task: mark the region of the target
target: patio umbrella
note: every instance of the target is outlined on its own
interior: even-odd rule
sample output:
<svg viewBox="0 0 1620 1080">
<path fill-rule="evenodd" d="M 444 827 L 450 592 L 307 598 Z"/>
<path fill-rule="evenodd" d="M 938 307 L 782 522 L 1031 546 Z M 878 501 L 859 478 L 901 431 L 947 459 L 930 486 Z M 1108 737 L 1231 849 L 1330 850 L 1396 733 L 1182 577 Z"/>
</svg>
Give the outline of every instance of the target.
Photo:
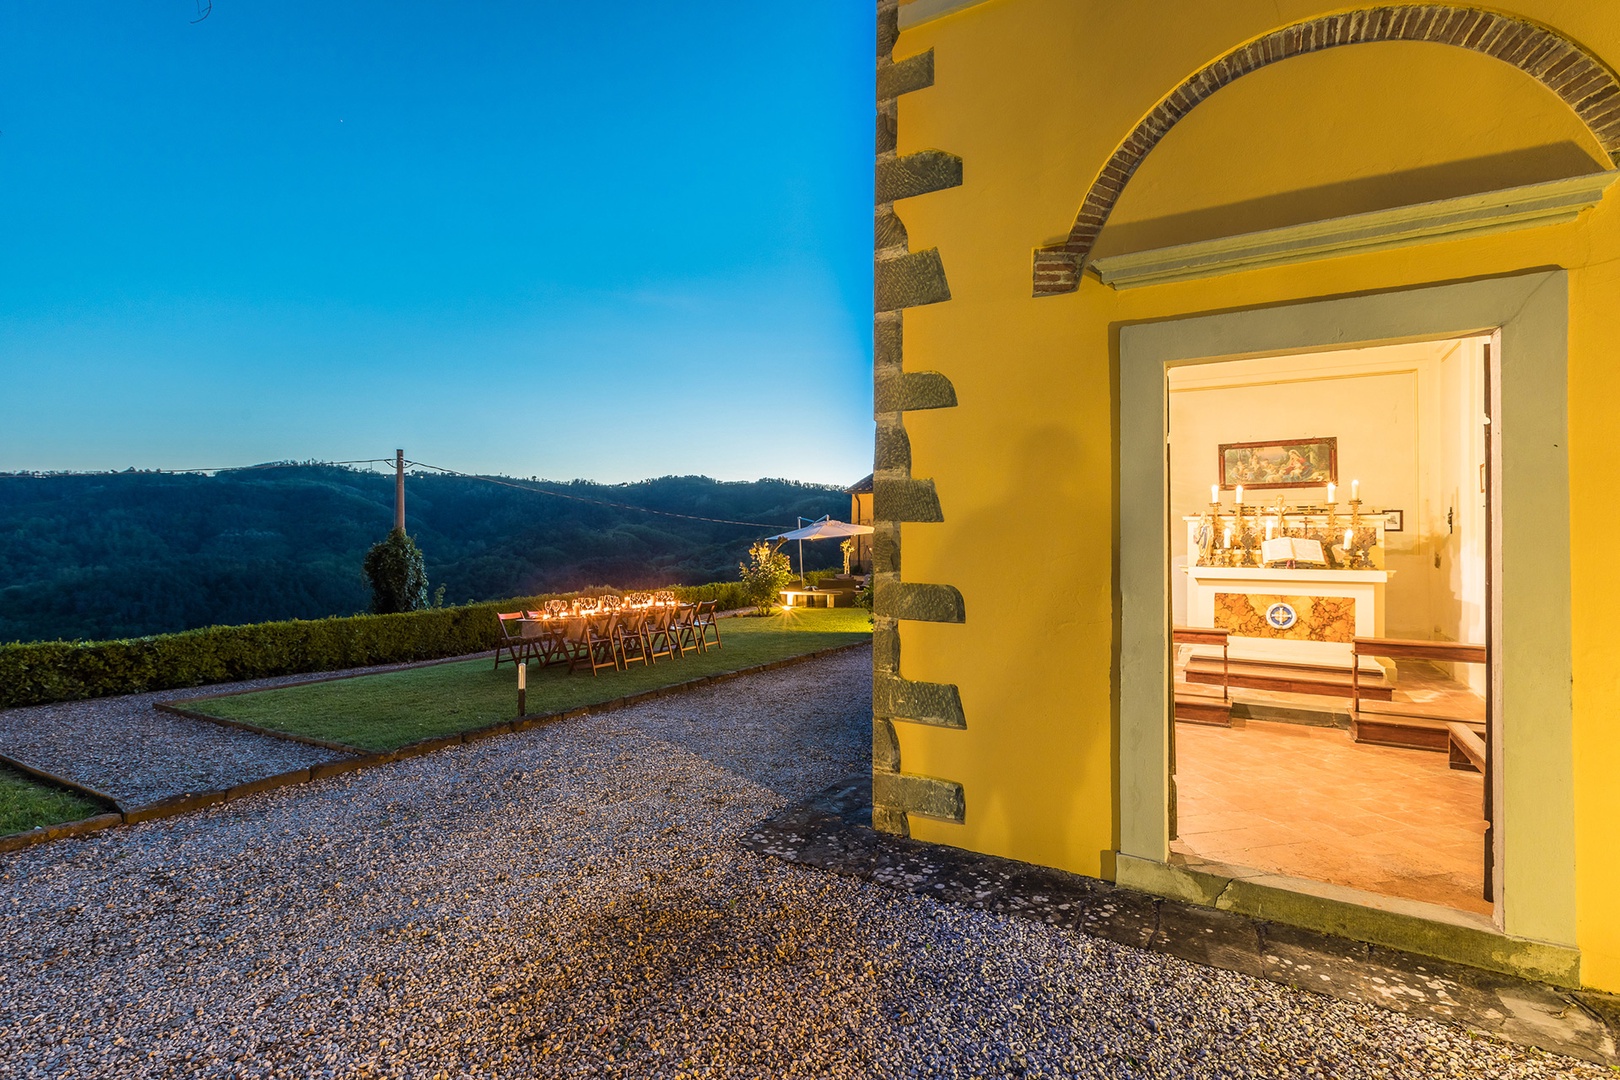
<svg viewBox="0 0 1620 1080">
<path fill-rule="evenodd" d="M 804 585 L 803 558 L 803 541 L 831 538 L 843 539 L 851 536 L 871 534 L 874 530 L 871 526 L 847 523 L 825 516 L 805 526 L 803 517 L 797 518 L 802 527 L 766 538 L 775 541 L 798 541 L 801 584 Z"/>
</svg>

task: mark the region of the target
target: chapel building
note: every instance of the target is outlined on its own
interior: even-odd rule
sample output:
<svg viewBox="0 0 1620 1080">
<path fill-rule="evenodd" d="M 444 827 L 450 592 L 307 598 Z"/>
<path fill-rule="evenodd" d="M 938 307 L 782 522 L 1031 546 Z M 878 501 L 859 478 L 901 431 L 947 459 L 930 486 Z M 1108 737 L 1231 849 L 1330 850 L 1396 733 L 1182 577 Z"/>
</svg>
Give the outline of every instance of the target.
<svg viewBox="0 0 1620 1080">
<path fill-rule="evenodd" d="M 1620 391 L 1620 14 L 1598 0 L 1348 6 L 1314 1 L 879 0 L 875 241 L 874 825 L 888 831 L 1564 985 L 1620 991 L 1620 802 L 1613 777 L 1620 756 L 1620 458 L 1615 439 Z"/>
</svg>

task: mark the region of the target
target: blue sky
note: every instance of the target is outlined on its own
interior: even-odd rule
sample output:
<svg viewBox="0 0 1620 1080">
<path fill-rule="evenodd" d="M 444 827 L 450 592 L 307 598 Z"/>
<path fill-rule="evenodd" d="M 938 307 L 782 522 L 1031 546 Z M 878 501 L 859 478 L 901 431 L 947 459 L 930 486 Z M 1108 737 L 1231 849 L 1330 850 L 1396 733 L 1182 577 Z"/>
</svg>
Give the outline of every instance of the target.
<svg viewBox="0 0 1620 1080">
<path fill-rule="evenodd" d="M 870 470 L 870 270 L 872 17 L 870 4 L 667 3 L 219 3 L 200 24 L 193 0 L 0 7 L 0 469 L 189 468 L 289 459 L 407 456 L 461 470 L 617 481 L 674 473 L 852 482 Z"/>
</svg>

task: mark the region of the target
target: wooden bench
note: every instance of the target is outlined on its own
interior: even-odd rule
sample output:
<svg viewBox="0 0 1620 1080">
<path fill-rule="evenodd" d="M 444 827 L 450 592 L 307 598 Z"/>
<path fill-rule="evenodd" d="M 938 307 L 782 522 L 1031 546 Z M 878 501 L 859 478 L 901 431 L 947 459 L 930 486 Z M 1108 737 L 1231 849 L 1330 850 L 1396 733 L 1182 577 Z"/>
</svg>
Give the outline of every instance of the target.
<svg viewBox="0 0 1620 1080">
<path fill-rule="evenodd" d="M 1452 769 L 1483 772 L 1486 768 L 1487 748 L 1483 738 L 1472 726 L 1458 722 L 1447 723 L 1449 764 Z"/>
<path fill-rule="evenodd" d="M 1223 629 L 1196 627 L 1172 627 L 1172 639 L 1175 644 L 1218 645 L 1222 651 L 1221 684 L 1222 694 L 1220 700 L 1184 695 L 1178 692 L 1174 696 L 1173 718 L 1178 721 L 1227 727 L 1231 726 L 1229 632 Z"/>
<path fill-rule="evenodd" d="M 1363 713 L 1359 658 L 1365 656 L 1393 659 L 1414 659 L 1443 662 L 1486 664 L 1487 646 L 1453 642 L 1357 637 L 1352 640 L 1351 695 L 1352 720 L 1356 741 L 1424 749 L 1447 750 L 1451 737 L 1449 729 L 1455 718 L 1442 716 L 1404 718 L 1394 713 Z M 1469 727 L 1466 723 L 1458 721 L 1458 727 Z"/>
</svg>

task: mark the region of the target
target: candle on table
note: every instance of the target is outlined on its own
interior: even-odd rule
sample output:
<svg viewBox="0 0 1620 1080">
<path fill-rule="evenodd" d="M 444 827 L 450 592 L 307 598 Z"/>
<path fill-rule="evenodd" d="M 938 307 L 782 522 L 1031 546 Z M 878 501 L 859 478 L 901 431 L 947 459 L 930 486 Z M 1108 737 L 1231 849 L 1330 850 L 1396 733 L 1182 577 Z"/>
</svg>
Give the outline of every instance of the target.
<svg viewBox="0 0 1620 1080">
<path fill-rule="evenodd" d="M 1229 547 L 1231 546 L 1232 533 L 1232 526 L 1226 525 L 1224 532 L 1224 546 Z"/>
<path fill-rule="evenodd" d="M 1330 504 L 1336 504 L 1336 484 L 1331 482 L 1327 486 L 1327 502 Z"/>
<path fill-rule="evenodd" d="M 1242 485 L 1237 485 L 1235 489 L 1235 500 L 1236 504 L 1241 505 L 1243 502 L 1243 489 Z"/>
<path fill-rule="evenodd" d="M 1359 480 L 1352 480 L 1352 491 L 1351 495 L 1353 501 L 1359 499 Z"/>
<path fill-rule="evenodd" d="M 1210 503 L 1218 503 L 1220 500 L 1218 484 L 1211 484 L 1211 494 Z"/>
<path fill-rule="evenodd" d="M 1353 530 L 1347 528 L 1345 531 L 1343 545 L 1345 550 L 1348 551 L 1352 549 L 1353 535 Z"/>
</svg>

